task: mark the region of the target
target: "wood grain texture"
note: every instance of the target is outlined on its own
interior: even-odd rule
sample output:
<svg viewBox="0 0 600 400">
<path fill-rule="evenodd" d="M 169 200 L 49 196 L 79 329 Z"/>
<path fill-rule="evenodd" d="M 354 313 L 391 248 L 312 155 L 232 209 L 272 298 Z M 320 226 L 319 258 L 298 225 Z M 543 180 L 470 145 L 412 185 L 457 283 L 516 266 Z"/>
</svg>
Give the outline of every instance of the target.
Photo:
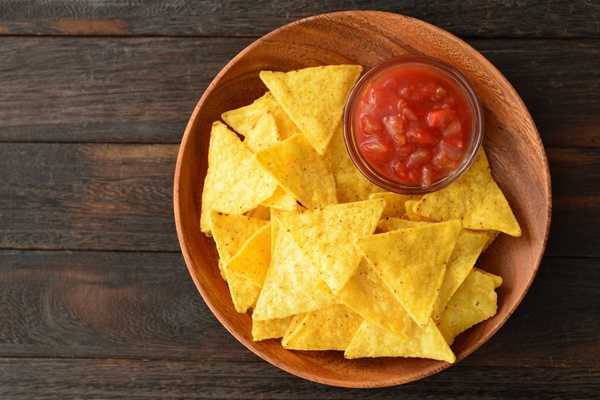
<svg viewBox="0 0 600 400">
<path fill-rule="evenodd" d="M 448 364 L 421 359 L 371 359 L 345 360 L 338 354 L 323 352 L 289 353 L 273 342 L 253 342 L 249 334 L 250 318 L 236 314 L 230 300 L 220 295 L 226 289 L 217 271 L 217 260 L 213 241 L 197 234 L 202 189 L 197 184 L 205 175 L 209 133 L 212 123 L 223 111 L 245 104 L 261 95 L 265 90 L 257 75 L 260 70 L 289 70 L 318 65 L 351 63 L 372 67 L 392 57 L 407 54 L 425 55 L 443 60 L 461 70 L 477 93 L 485 111 L 486 131 L 484 142 L 494 175 L 510 203 L 524 233 L 519 239 L 501 236 L 488 250 L 482 262 L 490 271 L 504 276 L 497 314 L 455 343 L 454 351 L 459 361 L 481 345 L 498 330 L 518 305 L 533 281 L 544 250 L 549 228 L 551 207 L 550 176 L 543 146 L 534 123 L 517 93 L 497 70 L 475 50 L 446 32 L 413 19 L 390 13 L 352 11 L 318 16 L 299 21 L 263 37 L 248 47 L 225 66 L 211 83 L 198 103 L 187 126 L 178 155 L 174 181 L 174 210 L 178 236 L 186 263 L 199 292 L 220 322 L 246 347 L 274 365 L 303 378 L 326 384 L 345 387 L 385 387 L 418 380 L 447 368 Z"/>
<path fill-rule="evenodd" d="M 421 400 L 425 398 L 473 400 L 503 400 L 508 398 L 517 400 L 552 399 L 586 400 L 595 398 L 600 388 L 600 372 L 584 368 L 522 368 L 517 366 L 496 368 L 482 368 L 465 363 L 426 380 L 399 387 L 368 391 L 360 390 L 337 389 L 297 379 L 262 362 L 244 363 L 221 361 L 194 362 L 152 361 L 109 359 L 105 360 L 59 359 L 0 359 L 0 395 L 10 400 L 27 400 L 33 398 L 43 400 L 62 400 L 68 398 L 108 400 L 133 399 L 226 399 L 230 400 L 265 399 L 269 400 L 312 399 L 352 400 L 356 398 Z"/>
<path fill-rule="evenodd" d="M 177 145 L 91 145 L 69 144 L 18 144 L 6 143 L 0 145 L 0 218 L 0 247 L 8 248 L 87 249 L 147 250 L 152 251 L 161 250 L 178 251 L 170 204 L 172 198 L 171 189 Z"/>
<path fill-rule="evenodd" d="M 532 0 L 518 1 L 478 0 L 426 1 L 403 0 L 399 1 L 338 0 L 328 1 L 258 0 L 251 3 L 241 0 L 210 1 L 178 0 L 132 0 L 116 2 L 109 0 L 54 0 L 50 2 L 35 0 L 5 0 L 0 3 L 0 32 L 7 34 L 46 35 L 184 35 L 243 36 L 262 35 L 278 27 L 303 17 L 326 12 L 359 9 L 387 11 L 409 15 L 432 23 L 461 36 L 510 37 L 600 37 L 600 9 L 596 2 L 587 0 L 541 2 Z"/>
<path fill-rule="evenodd" d="M 136 253 L 37 251 L 0 251 L 0 357 L 67 358 L 118 358 L 172 361 L 194 361 L 199 364 L 222 362 L 237 364 L 257 365 L 263 363 L 235 340 L 215 319 L 197 293 L 179 254 L 167 253 Z M 600 370 L 597 346 L 600 336 L 600 302 L 597 293 L 600 288 L 600 272 L 595 259 L 546 258 L 534 286 L 521 306 L 503 329 L 485 345 L 466 360 L 465 364 L 483 368 L 520 366 L 524 368 L 585 368 Z"/>
<path fill-rule="evenodd" d="M 0 141 L 178 143 L 195 103 L 219 69 L 253 39 L 154 38 L 20 38 L 2 38 L 0 53 L 3 89 L 0 93 Z M 600 147 L 600 96 L 600 69 L 597 61 L 600 57 L 600 40 L 583 41 L 523 40 L 472 40 L 471 44 L 492 61 L 514 85 L 530 109 L 546 146 L 575 146 Z"/>
</svg>

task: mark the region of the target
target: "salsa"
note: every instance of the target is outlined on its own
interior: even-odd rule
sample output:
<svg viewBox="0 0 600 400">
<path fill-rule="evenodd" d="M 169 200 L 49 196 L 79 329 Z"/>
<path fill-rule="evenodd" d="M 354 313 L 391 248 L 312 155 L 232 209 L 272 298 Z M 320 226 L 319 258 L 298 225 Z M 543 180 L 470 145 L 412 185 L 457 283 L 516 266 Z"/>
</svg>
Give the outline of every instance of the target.
<svg viewBox="0 0 600 400">
<path fill-rule="evenodd" d="M 392 67 L 379 73 L 369 82 L 359 94 L 352 118 L 358 150 L 364 159 L 380 174 L 391 180 L 410 186 L 428 186 L 446 176 L 460 165 L 470 144 L 473 126 L 473 114 L 472 107 L 463 88 L 445 72 L 434 67 L 422 64 L 413 63 L 405 65 Z"/>
</svg>

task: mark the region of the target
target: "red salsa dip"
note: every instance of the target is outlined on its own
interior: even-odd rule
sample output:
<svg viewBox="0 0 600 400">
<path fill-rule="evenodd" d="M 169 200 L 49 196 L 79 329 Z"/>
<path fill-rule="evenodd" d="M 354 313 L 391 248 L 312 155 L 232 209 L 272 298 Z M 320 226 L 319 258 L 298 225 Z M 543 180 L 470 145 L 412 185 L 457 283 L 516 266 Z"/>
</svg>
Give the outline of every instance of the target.
<svg viewBox="0 0 600 400">
<path fill-rule="evenodd" d="M 357 149 L 364 160 L 379 174 L 392 181 L 408 186 L 427 187 L 447 176 L 461 165 L 471 144 L 474 127 L 473 106 L 464 88 L 447 72 L 432 65 L 414 62 L 400 64 L 384 69 L 369 80 L 357 94 L 351 116 Z"/>
</svg>

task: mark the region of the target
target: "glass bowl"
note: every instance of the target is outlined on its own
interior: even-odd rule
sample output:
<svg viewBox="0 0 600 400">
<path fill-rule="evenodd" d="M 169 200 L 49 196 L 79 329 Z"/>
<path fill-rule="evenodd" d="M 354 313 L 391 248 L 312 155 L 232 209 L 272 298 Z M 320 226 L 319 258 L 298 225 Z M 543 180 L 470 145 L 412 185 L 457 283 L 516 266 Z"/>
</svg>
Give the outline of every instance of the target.
<svg viewBox="0 0 600 400">
<path fill-rule="evenodd" d="M 363 175 L 372 183 L 390 191 L 402 194 L 422 194 L 435 191 L 443 188 L 458 178 L 470 167 L 481 145 L 483 137 L 484 119 L 481 106 L 475 92 L 464 76 L 456 69 L 432 57 L 405 55 L 386 61 L 374 67 L 365 73 L 353 88 L 346 102 L 344 113 L 344 136 L 346 147 L 353 162 Z M 432 70 L 453 82 L 460 90 L 471 112 L 472 120 L 469 142 L 464 152 L 464 156 L 457 166 L 446 175 L 426 186 L 420 185 L 411 185 L 390 179 L 374 168 L 362 154 L 356 137 L 353 117 L 355 108 L 368 84 L 379 77 L 381 73 L 398 68 L 416 66 Z"/>
</svg>

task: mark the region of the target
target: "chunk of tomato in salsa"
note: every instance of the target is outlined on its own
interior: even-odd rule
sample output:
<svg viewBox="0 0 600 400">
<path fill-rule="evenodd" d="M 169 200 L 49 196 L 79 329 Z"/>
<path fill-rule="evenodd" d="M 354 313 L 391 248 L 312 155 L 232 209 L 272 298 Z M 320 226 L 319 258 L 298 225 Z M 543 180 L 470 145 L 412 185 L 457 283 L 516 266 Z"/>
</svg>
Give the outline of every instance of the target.
<svg viewBox="0 0 600 400">
<path fill-rule="evenodd" d="M 365 86 L 359 97 L 353 116 L 354 131 L 360 153 L 379 173 L 391 180 L 413 186 L 427 186 L 446 176 L 460 165 L 470 142 L 473 118 L 472 111 L 465 93 L 456 82 L 434 67 L 418 64 L 410 64 L 384 70 Z"/>
</svg>

